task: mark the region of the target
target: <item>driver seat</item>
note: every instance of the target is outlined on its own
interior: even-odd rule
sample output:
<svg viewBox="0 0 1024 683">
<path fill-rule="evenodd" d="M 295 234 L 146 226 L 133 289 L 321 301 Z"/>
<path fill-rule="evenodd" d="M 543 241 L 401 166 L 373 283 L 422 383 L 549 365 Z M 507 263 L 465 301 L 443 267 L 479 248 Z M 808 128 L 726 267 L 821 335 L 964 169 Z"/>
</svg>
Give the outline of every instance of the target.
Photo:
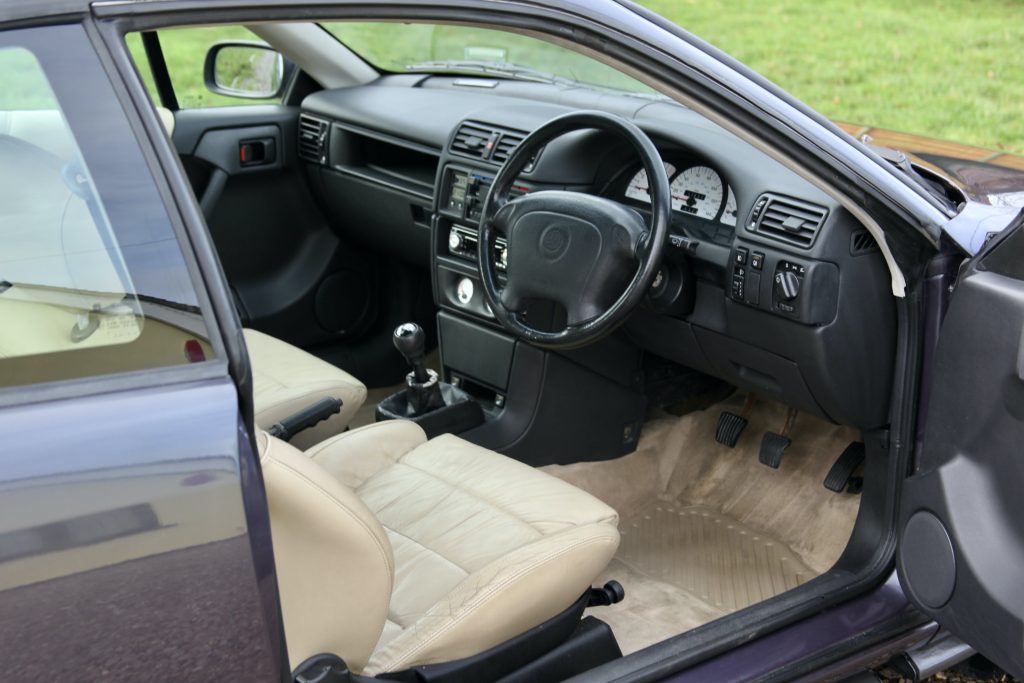
<svg viewBox="0 0 1024 683">
<path fill-rule="evenodd" d="M 481 653 L 555 617 L 579 599 L 611 559 L 619 544 L 618 513 L 591 495 L 531 467 L 448 434 L 428 440 L 419 425 L 406 421 L 385 421 L 347 432 L 303 452 L 260 431 L 257 438 L 269 509 L 271 531 L 289 658 L 293 668 L 315 654 L 330 653 L 341 656 L 352 671 L 372 675 L 464 658 Z"/>
</svg>

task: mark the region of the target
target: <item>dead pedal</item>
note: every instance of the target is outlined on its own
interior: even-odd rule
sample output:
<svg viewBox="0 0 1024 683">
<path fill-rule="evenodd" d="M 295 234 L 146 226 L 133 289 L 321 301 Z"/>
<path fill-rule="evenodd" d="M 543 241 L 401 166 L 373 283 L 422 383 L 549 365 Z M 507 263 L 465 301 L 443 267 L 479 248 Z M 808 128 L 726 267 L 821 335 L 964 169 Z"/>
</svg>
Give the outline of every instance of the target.
<svg viewBox="0 0 1024 683">
<path fill-rule="evenodd" d="M 719 417 L 715 435 L 715 441 L 730 448 L 734 447 L 748 423 L 747 419 L 739 415 L 724 410 Z"/>
<path fill-rule="evenodd" d="M 759 453 L 759 463 L 778 470 L 784 454 L 786 450 L 791 444 L 791 439 L 785 436 L 771 432 L 766 432 L 762 438 Z"/>
<path fill-rule="evenodd" d="M 855 471 L 864 463 L 866 454 L 864 442 L 852 442 L 845 449 L 830 469 L 823 483 L 826 488 L 837 493 L 845 490 L 850 493 L 859 493 L 863 482 L 862 478 L 853 477 Z"/>
</svg>

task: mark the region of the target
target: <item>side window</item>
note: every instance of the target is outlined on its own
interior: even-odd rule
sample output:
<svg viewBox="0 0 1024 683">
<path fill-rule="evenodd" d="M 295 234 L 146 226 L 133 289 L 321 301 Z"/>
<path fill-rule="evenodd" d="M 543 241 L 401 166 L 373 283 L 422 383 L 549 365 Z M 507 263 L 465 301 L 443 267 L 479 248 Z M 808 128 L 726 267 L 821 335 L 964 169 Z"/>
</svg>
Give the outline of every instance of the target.
<svg viewBox="0 0 1024 683">
<path fill-rule="evenodd" d="M 123 113 L 97 65 L 53 64 L 52 70 L 27 48 L 0 46 L 0 343 L 0 387 L 183 364 L 213 358 L 206 328 L 181 250 Z M 47 78 L 52 72 L 69 85 L 59 88 Z"/>
<path fill-rule="evenodd" d="M 262 39 L 242 26 L 214 26 L 181 28 L 162 30 L 158 32 L 159 41 L 173 89 L 181 109 L 264 103 L 279 103 L 281 98 L 257 99 L 232 97 L 210 92 L 204 85 L 204 67 L 206 54 L 211 46 L 222 41 L 241 41 L 263 43 Z M 154 102 L 161 104 L 140 34 L 134 33 L 126 37 L 129 49 Z"/>
</svg>

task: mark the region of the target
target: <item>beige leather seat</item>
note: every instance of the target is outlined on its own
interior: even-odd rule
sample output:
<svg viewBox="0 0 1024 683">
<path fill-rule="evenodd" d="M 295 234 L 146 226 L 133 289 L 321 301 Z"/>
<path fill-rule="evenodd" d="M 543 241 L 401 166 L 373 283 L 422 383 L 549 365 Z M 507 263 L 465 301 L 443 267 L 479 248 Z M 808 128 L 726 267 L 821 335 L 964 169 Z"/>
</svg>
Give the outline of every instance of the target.
<svg viewBox="0 0 1024 683">
<path fill-rule="evenodd" d="M 616 512 L 589 494 L 533 468 L 448 434 L 427 441 L 421 428 L 410 422 L 383 422 L 342 434 L 302 453 L 285 443 L 260 433 L 260 448 L 289 656 L 293 667 L 314 654 L 333 653 L 342 657 L 354 671 L 370 675 L 475 655 L 550 619 L 578 599 L 613 556 L 619 542 Z"/>
<path fill-rule="evenodd" d="M 340 413 L 296 435 L 290 442 L 298 448 L 305 448 L 343 431 L 366 398 L 366 388 L 361 382 L 342 370 L 290 344 L 252 329 L 244 329 L 244 335 L 252 369 L 256 425 L 266 430 L 277 422 L 326 397 L 340 398 L 344 403 Z"/>
</svg>

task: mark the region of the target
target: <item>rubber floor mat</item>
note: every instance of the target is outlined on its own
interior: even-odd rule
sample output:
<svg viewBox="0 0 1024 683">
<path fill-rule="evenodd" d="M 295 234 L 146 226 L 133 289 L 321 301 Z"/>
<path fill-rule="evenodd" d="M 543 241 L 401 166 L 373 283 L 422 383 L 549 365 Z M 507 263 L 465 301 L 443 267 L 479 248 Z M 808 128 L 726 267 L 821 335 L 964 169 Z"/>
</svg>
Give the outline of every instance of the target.
<svg viewBox="0 0 1024 683">
<path fill-rule="evenodd" d="M 776 539 L 751 529 L 731 518 L 702 506 L 682 506 L 656 500 L 628 516 L 620 524 L 622 539 L 617 558 L 639 571 L 661 581 L 683 589 L 709 604 L 726 611 L 738 610 L 793 588 L 816 576 L 790 549 Z"/>
</svg>

